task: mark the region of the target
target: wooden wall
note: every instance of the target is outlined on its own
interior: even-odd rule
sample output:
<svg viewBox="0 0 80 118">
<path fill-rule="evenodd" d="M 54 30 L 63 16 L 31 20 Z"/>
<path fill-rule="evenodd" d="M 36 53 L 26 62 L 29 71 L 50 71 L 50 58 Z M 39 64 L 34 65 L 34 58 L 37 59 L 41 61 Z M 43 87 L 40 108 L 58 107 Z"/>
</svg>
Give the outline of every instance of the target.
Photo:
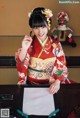
<svg viewBox="0 0 80 118">
<path fill-rule="evenodd" d="M 29 33 L 30 29 L 28 25 L 28 12 L 29 12 L 36 7 L 43 7 L 50 8 L 53 12 L 54 16 L 53 17 L 53 23 L 52 27 L 53 27 L 58 24 L 57 23 L 56 17 L 58 12 L 62 10 L 68 13 L 70 20 L 68 24 L 73 30 L 74 32 L 73 34 L 76 36 L 80 36 L 80 12 L 79 14 L 80 8 L 80 4 L 60 4 L 59 1 L 61 0 L 33 0 L 35 1 L 31 0 L 12 0 L 14 1 L 8 0 L 0 0 L 0 35 L 24 35 Z"/>
</svg>

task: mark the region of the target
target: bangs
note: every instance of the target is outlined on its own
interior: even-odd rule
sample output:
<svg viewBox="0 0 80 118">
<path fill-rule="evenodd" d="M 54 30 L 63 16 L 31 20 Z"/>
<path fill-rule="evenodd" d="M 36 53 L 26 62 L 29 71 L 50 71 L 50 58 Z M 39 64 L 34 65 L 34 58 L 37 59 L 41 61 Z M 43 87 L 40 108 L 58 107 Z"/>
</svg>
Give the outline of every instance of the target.
<svg viewBox="0 0 80 118">
<path fill-rule="evenodd" d="M 31 28 L 33 28 L 37 27 L 35 28 L 40 27 L 46 27 L 47 23 L 46 21 L 45 23 L 46 19 L 44 20 L 43 21 L 44 17 L 43 19 L 40 15 L 36 14 L 38 15 L 34 15 L 30 20 L 29 23 Z M 31 21 L 31 19 L 32 19 L 32 20 Z"/>
</svg>

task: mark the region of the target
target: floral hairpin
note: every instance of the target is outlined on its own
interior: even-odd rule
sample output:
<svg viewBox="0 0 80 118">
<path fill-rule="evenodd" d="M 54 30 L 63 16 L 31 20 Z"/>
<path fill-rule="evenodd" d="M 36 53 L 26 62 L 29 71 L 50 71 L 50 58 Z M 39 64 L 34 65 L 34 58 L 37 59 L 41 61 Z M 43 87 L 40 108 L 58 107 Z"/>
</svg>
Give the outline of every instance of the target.
<svg viewBox="0 0 80 118">
<path fill-rule="evenodd" d="M 42 14 L 45 14 L 47 19 L 48 25 L 49 31 L 50 29 L 50 25 L 51 27 L 50 20 L 50 19 L 53 15 L 52 11 L 49 9 L 44 9 L 44 11 L 42 11 Z"/>
<path fill-rule="evenodd" d="M 51 18 L 53 15 L 51 10 L 49 9 L 43 9 L 45 10 L 41 12 L 46 15 L 47 18 Z"/>
<path fill-rule="evenodd" d="M 29 19 L 31 15 L 33 11 L 33 10 L 32 11 L 28 13 L 28 14 Z"/>
</svg>

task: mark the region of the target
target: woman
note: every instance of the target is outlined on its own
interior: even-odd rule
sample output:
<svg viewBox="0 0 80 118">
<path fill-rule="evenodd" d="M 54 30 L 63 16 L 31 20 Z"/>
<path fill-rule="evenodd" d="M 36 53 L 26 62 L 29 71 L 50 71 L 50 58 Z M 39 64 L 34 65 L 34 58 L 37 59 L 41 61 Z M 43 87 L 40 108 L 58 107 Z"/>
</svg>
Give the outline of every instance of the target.
<svg viewBox="0 0 80 118">
<path fill-rule="evenodd" d="M 66 62 L 64 53 L 62 48 L 60 42 L 58 42 L 54 39 L 52 37 L 48 36 L 48 31 L 50 30 L 51 24 L 51 18 L 53 15 L 51 10 L 50 9 L 42 8 L 36 8 L 30 13 L 29 14 L 29 24 L 31 29 L 32 27 L 32 33 L 35 35 L 33 36 L 29 36 L 27 34 L 24 38 L 22 42 L 22 46 L 16 53 L 16 66 L 18 71 L 19 77 L 18 84 L 25 84 L 27 83 L 33 85 L 38 85 L 47 84 L 47 82 L 50 86 L 50 90 L 49 88 L 51 94 L 53 94 L 57 93 L 60 88 L 60 83 L 65 83 L 65 80 L 67 80 L 68 72 L 68 70 L 66 66 Z"/>
</svg>

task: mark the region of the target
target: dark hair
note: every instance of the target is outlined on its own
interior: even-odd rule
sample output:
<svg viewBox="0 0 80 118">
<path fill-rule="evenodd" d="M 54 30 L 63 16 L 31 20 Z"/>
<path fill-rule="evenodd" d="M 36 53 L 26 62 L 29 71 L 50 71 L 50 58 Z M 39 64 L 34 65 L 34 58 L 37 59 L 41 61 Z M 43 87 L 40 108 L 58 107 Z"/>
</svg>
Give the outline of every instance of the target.
<svg viewBox="0 0 80 118">
<path fill-rule="evenodd" d="M 32 12 L 29 20 L 29 24 L 31 28 L 40 27 L 46 27 L 46 25 L 48 25 L 47 19 L 45 14 L 44 14 L 41 12 L 45 10 L 45 8 L 41 7 L 37 7 L 39 8 L 35 8 Z M 51 21 L 51 19 L 49 20 Z M 51 23 L 52 22 L 50 22 L 50 23 Z"/>
</svg>

